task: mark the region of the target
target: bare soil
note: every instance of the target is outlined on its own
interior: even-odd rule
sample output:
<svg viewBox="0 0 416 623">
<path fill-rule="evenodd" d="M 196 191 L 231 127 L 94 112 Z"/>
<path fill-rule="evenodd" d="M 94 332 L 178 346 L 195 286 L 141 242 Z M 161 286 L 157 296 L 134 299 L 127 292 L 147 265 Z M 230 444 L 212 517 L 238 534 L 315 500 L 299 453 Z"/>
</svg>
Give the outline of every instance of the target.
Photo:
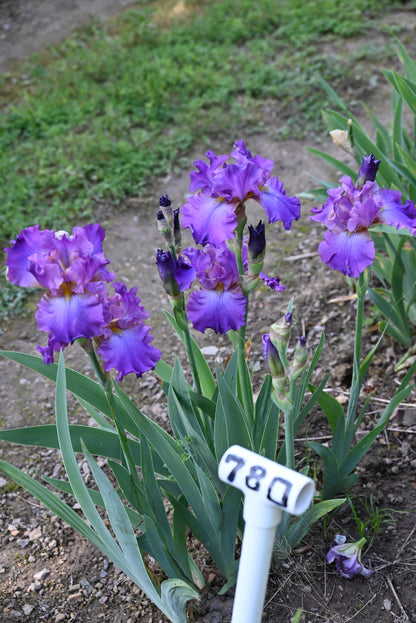
<svg viewBox="0 0 416 623">
<path fill-rule="evenodd" d="M 415 504 L 416 474 L 416 401 L 414 391 L 399 409 L 360 466 L 360 479 L 352 492 L 358 515 L 365 521 L 368 517 L 363 505 L 373 502 L 386 519 L 373 535 L 369 519 L 368 539 L 371 546 L 364 554 L 364 563 L 376 571 L 371 578 L 342 579 L 324 559 L 335 533 L 344 533 L 352 542 L 360 537 L 348 503 L 335 514 L 314 527 L 288 561 L 272 567 L 263 621 L 289 623 L 298 608 L 303 607 L 303 623 L 416 622 L 416 576 Z M 6 623 L 18 620 L 54 622 L 65 621 L 111 621 L 115 623 L 153 623 L 166 621 L 133 584 L 86 541 L 19 488 L 0 475 L 0 619 Z M 287 287 L 285 295 L 256 291 L 249 313 L 248 334 L 252 340 L 250 363 L 257 379 L 264 371 L 261 350 L 261 336 L 284 312 L 290 298 L 294 296 L 298 333 L 306 334 L 312 351 L 324 328 L 327 342 L 314 382 L 331 370 L 330 390 L 344 402 L 349 388 L 355 307 L 346 279 L 322 265 L 316 251 L 323 232 L 306 217 L 313 204 L 302 201 L 302 219 L 287 233 L 276 227 L 269 230 L 267 263 L 271 273 L 279 274 Z M 118 277 L 130 286 L 135 285 L 150 315 L 155 344 L 161 348 L 167 361 L 183 354 L 164 317 L 168 304 L 154 264 L 155 252 L 161 244 L 154 220 L 159 195 L 168 192 L 177 206 L 182 205 L 194 159 L 203 157 L 204 147 L 189 156 L 189 170 L 181 175 L 152 182 L 145 196 L 128 200 L 122 213 L 110 206 L 96 206 L 96 216 L 106 227 L 105 253 Z M 0 70 L 7 70 L 26 56 L 60 40 L 93 18 L 108 18 L 134 2 L 92 0 L 88 3 L 47 0 L 4 0 L 0 2 Z M 7 428 L 53 422 L 53 385 L 6 360 L 0 359 L 0 426 Z M 335 176 L 305 149 L 309 141 L 272 141 L 267 134 L 245 137 L 249 150 L 275 160 L 274 173 L 282 179 L 289 195 L 305 191 L 312 185 L 308 173 L 324 179 Z M 366 390 L 373 395 L 363 427 L 370 429 L 403 374 L 394 372 L 394 366 L 405 351 L 386 337 L 369 372 Z M 33 475 L 64 476 L 58 451 L 0 444 L 0 456 Z M 202 599 L 201 620 L 207 623 L 230 622 L 233 591 L 221 598 L 216 595 L 222 584 L 205 553 L 194 543 L 202 569 L 210 584 Z M 0 348 L 36 353 L 36 345 L 46 341 L 37 329 L 33 315 L 37 300 L 35 296 L 27 317 L 10 320 L 1 328 Z M 355 112 L 365 121 L 360 97 L 384 119 L 389 117 L 390 90 L 375 66 L 376 86 L 350 87 L 346 96 L 355 103 Z M 166 423 L 166 408 L 158 382 L 151 373 L 141 380 L 126 379 L 126 389 L 144 405 L 147 413 L 161 423 Z M 318 411 L 309 419 L 297 443 L 299 460 L 305 455 L 305 436 L 330 439 L 324 416 Z M 394 16 L 401 34 L 408 40 L 414 36 L 415 14 L 405 10 Z M 229 351 L 226 339 L 208 333 L 195 336 L 202 346 L 218 346 L 224 360 Z M 67 364 L 81 371 L 90 372 L 82 351 L 75 345 L 66 351 Z M 388 41 L 379 23 L 366 39 L 346 42 L 359 50 L 364 43 Z M 362 349 L 366 353 L 378 336 L 370 322 Z M 71 401 L 71 422 L 86 422 L 86 418 Z M 232 147 L 219 141 L 211 149 L 223 154 Z M 263 215 L 254 206 L 249 219 L 254 223 Z M 82 464 L 87 482 L 90 477 L 87 466 Z M 325 142 L 325 149 L 335 152 L 335 148 Z"/>
</svg>

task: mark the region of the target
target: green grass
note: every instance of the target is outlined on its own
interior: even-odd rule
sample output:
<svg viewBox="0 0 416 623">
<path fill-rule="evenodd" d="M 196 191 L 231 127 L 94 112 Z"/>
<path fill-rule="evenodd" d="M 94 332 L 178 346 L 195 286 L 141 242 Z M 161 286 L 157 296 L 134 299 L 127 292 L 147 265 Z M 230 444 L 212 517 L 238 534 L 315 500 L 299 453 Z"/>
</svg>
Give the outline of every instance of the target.
<svg viewBox="0 0 416 623">
<path fill-rule="evenodd" d="M 115 21 L 105 24 L 99 22 L 70 38 L 60 46 L 38 55 L 23 67 L 19 74 L 0 76 L 0 86 L 3 92 L 0 137 L 0 173 L 2 181 L 0 220 L 0 241 L 7 241 L 28 225 L 38 223 L 43 227 L 65 228 L 79 219 L 91 217 L 91 205 L 102 200 L 112 202 L 115 213 L 125 198 L 144 191 L 150 179 L 179 169 L 194 144 L 227 145 L 251 132 L 264 131 L 270 136 L 293 136 L 299 138 L 320 128 L 320 108 L 325 104 L 325 94 L 317 87 L 316 77 L 319 73 L 335 87 L 344 84 L 353 70 L 353 60 L 320 53 L 320 44 L 328 40 L 360 34 L 370 26 L 373 16 L 402 3 L 383 0 L 352 0 L 346 3 L 330 0 L 278 2 L 274 0 L 218 0 L 178 3 L 167 0 L 162 2 L 142 2 Z M 265 123 L 265 114 L 276 119 L 275 124 Z"/>
</svg>

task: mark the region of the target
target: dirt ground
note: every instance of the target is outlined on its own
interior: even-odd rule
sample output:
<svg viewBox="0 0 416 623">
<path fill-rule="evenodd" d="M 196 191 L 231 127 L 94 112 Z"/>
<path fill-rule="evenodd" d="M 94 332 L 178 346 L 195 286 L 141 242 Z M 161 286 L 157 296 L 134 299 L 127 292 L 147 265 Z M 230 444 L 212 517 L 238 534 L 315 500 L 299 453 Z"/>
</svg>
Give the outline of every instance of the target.
<svg viewBox="0 0 416 623">
<path fill-rule="evenodd" d="M 375 504 L 384 520 L 373 535 L 369 519 L 368 540 L 371 546 L 364 554 L 364 563 L 376 572 L 371 578 L 342 579 L 324 559 L 335 533 L 343 533 L 351 540 L 358 540 L 357 526 L 348 504 L 324 522 L 317 524 L 291 558 L 282 565 L 272 567 L 263 620 L 267 623 L 289 623 L 299 607 L 304 608 L 303 623 L 416 622 L 416 575 L 415 504 L 416 474 L 416 397 L 413 391 L 360 466 L 360 480 L 352 491 L 357 514 L 365 521 L 369 516 L 364 505 Z M 57 623 L 61 621 L 110 621 L 116 623 L 166 623 L 165 619 L 127 578 L 86 541 L 21 490 L 0 475 L 0 620 L 8 623 L 16 620 Z M 330 387 L 341 402 L 345 399 L 351 372 L 351 351 L 355 309 L 346 280 L 320 263 L 316 250 L 324 231 L 306 218 L 312 204 L 304 199 L 301 218 L 288 233 L 275 226 L 269 233 L 267 263 L 273 273 L 279 274 L 287 287 L 285 294 L 255 292 L 249 312 L 248 333 L 253 342 L 249 362 L 259 377 L 264 370 L 261 352 L 261 336 L 283 313 L 293 295 L 299 332 L 306 333 L 311 350 L 325 328 L 326 347 L 314 381 L 319 381 L 328 370 L 332 372 Z M 203 156 L 204 148 L 189 155 L 189 170 L 180 176 L 154 181 L 145 196 L 128 200 L 125 212 L 114 214 L 111 205 L 96 207 L 96 216 L 106 227 L 105 253 L 118 277 L 130 286 L 135 286 L 150 315 L 155 345 L 160 347 L 167 361 L 182 353 L 161 311 L 169 307 L 154 264 L 155 250 L 161 246 L 154 218 L 160 194 L 168 192 L 177 207 L 183 204 L 193 160 Z M 55 0 L 0 0 L 0 71 L 6 71 L 28 55 L 57 42 L 94 17 L 109 18 L 133 3 L 111 0 L 71 1 Z M 53 422 L 53 386 L 4 359 L 0 359 L 0 425 L 5 428 Z M 247 138 L 249 150 L 275 160 L 275 171 L 290 195 L 306 191 L 311 185 L 309 173 L 324 179 L 334 175 L 306 150 L 307 142 L 285 141 L 277 143 L 264 134 Z M 363 427 L 370 428 L 403 374 L 393 370 L 404 349 L 385 338 L 368 376 L 368 388 L 373 394 Z M 0 457 L 34 474 L 64 476 L 58 451 L 23 448 L 0 444 Z M 5 323 L 0 332 L 0 348 L 36 353 L 36 345 L 45 342 L 32 315 Z M 206 623 L 230 622 L 233 591 L 221 599 L 216 595 L 221 585 L 208 559 L 202 571 L 212 582 L 204 596 L 200 620 Z M 140 380 L 126 379 L 126 390 L 146 404 L 146 412 L 161 423 L 166 422 L 166 410 L 157 380 L 150 374 Z M 347 93 L 350 100 L 356 99 L 355 112 L 365 120 L 359 99 L 365 93 L 366 103 L 384 119 L 389 117 L 390 92 L 377 67 L 377 86 Z M 326 438 L 329 431 L 321 412 L 314 413 L 296 443 L 299 460 L 305 454 L 305 436 Z M 405 10 L 395 16 L 400 33 L 414 39 L 415 14 Z M 82 351 L 75 346 L 66 350 L 66 363 L 80 371 L 89 371 Z M 202 346 L 218 346 L 224 359 L 228 353 L 227 340 L 209 333 L 196 336 Z M 363 349 L 366 353 L 377 338 L 375 331 L 366 331 Z M 71 423 L 85 422 L 85 417 L 72 404 Z M 378 23 L 366 39 L 383 40 L 383 31 Z M 211 149 L 224 154 L 232 147 L 218 142 Z M 255 207 L 249 217 L 254 224 L 260 215 Z M 347 41 L 359 49 L 364 40 Z M 87 465 L 83 465 L 86 481 L 89 477 Z M 328 141 L 324 147 L 335 153 Z"/>
</svg>

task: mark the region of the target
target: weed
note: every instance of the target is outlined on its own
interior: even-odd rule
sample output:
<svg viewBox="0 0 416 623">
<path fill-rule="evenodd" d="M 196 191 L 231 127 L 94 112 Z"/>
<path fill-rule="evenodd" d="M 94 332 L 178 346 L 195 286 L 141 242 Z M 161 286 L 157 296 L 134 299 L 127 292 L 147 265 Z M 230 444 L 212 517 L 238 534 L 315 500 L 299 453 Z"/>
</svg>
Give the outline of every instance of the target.
<svg viewBox="0 0 416 623">
<path fill-rule="evenodd" d="M 373 499 L 373 494 L 371 494 L 368 500 L 356 498 L 360 507 L 358 510 L 351 497 L 347 495 L 347 499 L 360 537 L 366 537 L 368 542 L 368 547 L 370 548 L 380 530 L 389 526 L 395 526 L 397 520 L 394 516 L 395 510 L 388 508 L 378 508 Z"/>
</svg>

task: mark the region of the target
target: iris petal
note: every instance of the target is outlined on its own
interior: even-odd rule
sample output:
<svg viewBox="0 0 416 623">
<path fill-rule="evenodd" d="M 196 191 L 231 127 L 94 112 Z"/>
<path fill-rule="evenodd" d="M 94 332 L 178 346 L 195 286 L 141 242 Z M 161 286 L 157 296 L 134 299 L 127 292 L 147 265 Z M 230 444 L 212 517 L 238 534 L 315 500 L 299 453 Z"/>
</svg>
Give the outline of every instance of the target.
<svg viewBox="0 0 416 623">
<path fill-rule="evenodd" d="M 183 227 L 191 229 L 195 242 L 203 245 L 211 243 L 217 246 L 221 245 L 228 239 L 232 239 L 234 236 L 233 232 L 237 225 L 237 218 L 235 214 L 236 203 L 230 203 L 222 199 L 210 197 L 202 193 L 198 193 L 190 197 L 188 203 L 183 206 L 181 210 Z"/>
<path fill-rule="evenodd" d="M 373 263 L 375 255 L 375 248 L 374 243 L 367 231 L 352 233 L 346 231 L 337 234 L 328 229 L 324 235 L 324 239 L 319 246 L 319 253 L 322 260 L 325 263 L 332 269 L 337 270 L 350 277 L 357 277 L 369 266 Z"/>
<path fill-rule="evenodd" d="M 105 370 L 108 371 L 113 367 L 118 371 L 117 380 L 121 381 L 124 376 L 130 373 L 135 373 L 138 378 L 149 370 L 153 369 L 161 356 L 161 351 L 152 346 L 151 342 L 153 338 L 150 332 L 150 327 L 142 323 L 133 327 L 120 331 L 115 331 L 110 338 L 102 341 L 97 350 L 104 363 Z"/>
<path fill-rule="evenodd" d="M 262 186 L 259 200 L 261 205 L 265 210 L 269 219 L 269 223 L 273 223 L 279 220 L 283 222 L 284 228 L 288 231 L 291 227 L 292 221 L 300 219 L 300 201 L 296 196 L 288 197 L 283 187 L 283 183 L 279 181 L 277 177 L 268 179 L 267 186 Z"/>
<path fill-rule="evenodd" d="M 246 300 L 239 287 L 237 286 L 228 290 L 196 290 L 190 296 L 187 307 L 188 316 L 196 329 L 204 333 L 207 328 L 212 328 L 216 333 L 224 334 L 231 329 L 236 331 L 245 323 Z"/>
<path fill-rule="evenodd" d="M 49 332 L 55 341 L 66 345 L 79 338 L 90 338 L 101 333 L 104 318 L 103 313 L 103 306 L 98 297 L 89 293 L 66 296 L 53 296 L 48 293 L 46 293 L 39 302 L 36 316 L 39 330 Z"/>
<path fill-rule="evenodd" d="M 6 262 L 7 270 L 7 278 L 12 283 L 24 287 L 39 287 L 39 283 L 36 277 L 30 270 L 30 259 L 33 255 L 46 259 L 54 245 L 54 232 L 50 230 L 39 230 L 39 225 L 34 225 L 36 226 L 25 228 L 13 242 L 13 247 L 5 249 L 8 257 Z"/>
</svg>

